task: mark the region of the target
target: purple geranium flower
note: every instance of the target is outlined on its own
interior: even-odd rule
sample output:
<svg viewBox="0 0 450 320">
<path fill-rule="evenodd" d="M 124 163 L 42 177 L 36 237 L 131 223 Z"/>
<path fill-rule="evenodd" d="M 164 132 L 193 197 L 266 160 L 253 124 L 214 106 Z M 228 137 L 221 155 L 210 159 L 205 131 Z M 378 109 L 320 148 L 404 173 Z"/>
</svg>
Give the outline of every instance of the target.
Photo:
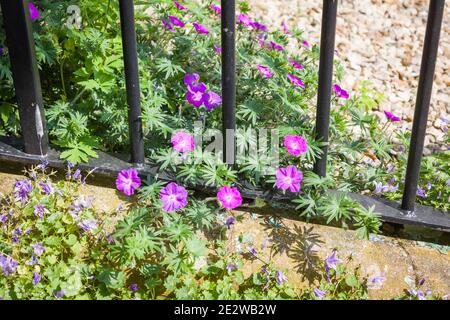
<svg viewBox="0 0 450 320">
<path fill-rule="evenodd" d="M 187 90 L 188 88 L 188 92 L 186 94 L 186 98 L 187 102 L 195 106 L 196 107 L 200 107 L 203 103 L 203 92 L 204 94 L 206 90 L 206 86 L 203 82 L 195 85 L 188 85 Z"/>
<path fill-rule="evenodd" d="M 88 232 L 93 231 L 91 230 L 97 229 L 97 224 L 96 220 L 92 219 L 93 220 L 84 220 L 80 222 L 77 224 L 83 231 Z"/>
<path fill-rule="evenodd" d="M 257 65 L 257 68 L 260 74 L 264 77 L 269 78 L 273 76 L 273 72 L 270 71 L 268 67 L 261 65 Z"/>
<path fill-rule="evenodd" d="M 222 186 L 219 190 L 217 194 L 217 197 L 220 202 L 224 208 L 229 209 L 234 209 L 238 207 L 242 204 L 242 198 L 240 193 L 237 187 Z"/>
<path fill-rule="evenodd" d="M 213 10 L 216 14 L 220 15 L 221 13 L 221 7 L 217 5 L 213 4 L 210 5 L 211 10 Z"/>
<path fill-rule="evenodd" d="M 392 121 L 393 122 L 399 122 L 401 120 L 400 117 L 399 117 L 388 111 L 384 111 L 384 113 L 388 120 Z"/>
<path fill-rule="evenodd" d="M 303 176 L 302 172 L 298 170 L 295 166 L 290 165 L 285 168 L 279 168 L 276 172 L 276 185 L 278 189 L 285 190 L 289 189 L 292 192 L 298 192 L 300 189 L 300 184 L 302 180 Z"/>
<path fill-rule="evenodd" d="M 238 23 L 242 24 L 247 27 L 249 28 L 253 28 L 253 22 L 248 15 L 240 13 L 238 17 Z"/>
<path fill-rule="evenodd" d="M 306 40 L 305 39 L 302 43 L 306 48 L 310 48 L 311 47 L 310 43 Z"/>
<path fill-rule="evenodd" d="M 185 74 L 183 81 L 186 86 L 191 86 L 195 84 L 197 84 L 200 79 L 200 77 L 197 73 L 187 74 L 189 73 Z"/>
<path fill-rule="evenodd" d="M 301 79 L 297 77 L 292 74 L 288 74 L 287 77 L 291 83 L 295 86 L 300 87 L 304 89 L 305 87 L 305 86 Z"/>
<path fill-rule="evenodd" d="M 222 48 L 215 45 L 214 46 L 214 51 L 217 53 L 221 53 L 222 52 Z"/>
<path fill-rule="evenodd" d="M 34 21 L 38 19 L 40 15 L 40 14 L 36 6 L 31 2 L 28 3 L 30 15 L 31 20 Z"/>
<path fill-rule="evenodd" d="M 129 288 L 129 290 L 133 292 L 137 292 L 139 289 L 138 285 L 135 283 L 131 284 L 130 284 L 128 288 Z"/>
<path fill-rule="evenodd" d="M 40 282 L 42 278 L 40 274 L 38 272 L 34 272 L 33 275 L 33 284 L 36 285 Z"/>
<path fill-rule="evenodd" d="M 283 51 L 285 49 L 280 45 L 278 44 L 273 41 L 270 41 L 268 47 L 269 50 Z"/>
<path fill-rule="evenodd" d="M 196 33 L 203 34 L 209 34 L 209 30 L 204 26 L 197 22 L 194 22 L 193 25 L 195 29 L 198 32 Z"/>
<path fill-rule="evenodd" d="M 292 34 L 289 30 L 285 21 L 282 21 L 281 25 L 284 33 L 287 35 L 292 35 Z"/>
<path fill-rule="evenodd" d="M 277 271 L 276 274 L 276 280 L 279 285 L 283 285 L 283 283 L 288 281 L 287 277 L 280 271 Z"/>
<path fill-rule="evenodd" d="M 39 255 L 37 256 L 41 256 L 44 253 L 46 249 L 42 244 L 43 243 L 39 242 L 36 244 L 31 245 L 31 246 L 33 249 L 34 254 Z"/>
<path fill-rule="evenodd" d="M 123 192 L 126 196 L 130 196 L 134 194 L 135 190 L 141 186 L 141 179 L 139 178 L 137 170 L 133 168 L 129 168 L 131 169 L 125 169 L 119 172 L 119 173 L 116 179 L 116 187 L 118 190 Z"/>
<path fill-rule="evenodd" d="M 194 136 L 182 131 L 179 131 L 171 137 L 171 142 L 173 146 L 173 149 L 179 152 L 186 152 L 194 150 L 195 146 Z"/>
<path fill-rule="evenodd" d="M 171 24 L 177 27 L 183 28 L 184 26 L 185 28 L 185 23 L 178 18 L 179 17 L 173 16 L 168 16 L 168 18 Z"/>
<path fill-rule="evenodd" d="M 255 22 L 252 23 L 252 27 L 256 30 L 258 30 L 262 32 L 267 32 L 268 30 L 267 26 L 261 23 L 255 21 Z"/>
<path fill-rule="evenodd" d="M 16 261 L 10 257 L 2 254 L 1 252 L 0 255 L 0 268 L 1 268 L 4 275 L 7 276 L 15 272 L 18 266 L 18 265 L 17 261 Z"/>
<path fill-rule="evenodd" d="M 44 214 L 50 213 L 49 212 L 45 207 L 43 204 L 38 204 L 33 207 L 34 209 L 34 213 L 37 217 L 42 218 L 43 218 Z"/>
<path fill-rule="evenodd" d="M 299 154 L 303 153 L 307 152 L 307 143 L 305 139 L 303 137 L 295 135 L 286 135 L 284 138 L 284 145 L 287 149 L 290 154 L 296 156 L 301 155 Z"/>
<path fill-rule="evenodd" d="M 232 224 L 233 226 L 235 223 L 235 218 L 231 216 L 229 217 L 228 217 L 225 223 L 225 225 L 226 225 L 229 230 Z"/>
<path fill-rule="evenodd" d="M 315 288 L 314 287 L 313 292 L 318 299 L 321 300 L 326 296 L 326 292 L 321 290 L 317 288 Z"/>
<path fill-rule="evenodd" d="M 14 194 L 15 192 L 15 197 L 16 201 L 20 201 L 23 205 L 24 204 L 28 201 L 28 195 L 32 190 L 33 188 L 31 183 L 29 180 L 23 179 L 25 180 L 20 180 L 15 183 Z"/>
<path fill-rule="evenodd" d="M 174 6 L 179 10 L 184 11 L 188 11 L 188 9 L 187 8 L 176 1 L 173 1 Z"/>
<path fill-rule="evenodd" d="M 165 20 L 166 19 L 161 19 L 161 21 L 165 27 L 165 28 L 171 32 L 175 32 L 175 30 L 170 23 Z"/>
<path fill-rule="evenodd" d="M 339 97 L 343 99 L 348 99 L 349 97 L 349 95 L 347 91 L 343 89 L 338 85 L 337 84 L 333 84 L 332 88 L 335 93 L 337 97 Z"/>
<path fill-rule="evenodd" d="M 172 212 L 184 208 L 187 204 L 187 198 L 188 194 L 186 190 L 183 186 L 180 186 L 173 182 L 171 182 L 165 186 L 167 187 L 162 188 L 160 192 L 160 199 L 162 203 L 162 207 L 164 211 L 168 212 Z"/>
</svg>

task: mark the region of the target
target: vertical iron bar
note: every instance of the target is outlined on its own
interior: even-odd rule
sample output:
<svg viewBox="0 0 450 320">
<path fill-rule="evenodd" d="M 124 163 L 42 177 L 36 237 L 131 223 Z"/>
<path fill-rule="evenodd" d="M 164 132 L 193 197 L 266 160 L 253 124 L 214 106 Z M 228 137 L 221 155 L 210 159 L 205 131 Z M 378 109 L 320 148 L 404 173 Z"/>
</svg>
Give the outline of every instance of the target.
<svg viewBox="0 0 450 320">
<path fill-rule="evenodd" d="M 338 0 L 324 0 L 323 5 L 320 52 L 319 75 L 317 104 L 316 121 L 316 140 L 323 142 L 328 142 L 329 134 L 329 125 L 332 81 L 333 73 L 333 65 L 336 23 Z M 314 164 L 314 171 L 318 176 L 326 176 L 326 170 L 328 146 L 321 147 L 323 154 L 318 158 Z"/>
<path fill-rule="evenodd" d="M 26 153 L 37 155 L 46 155 L 48 150 L 48 139 L 44 114 L 43 102 L 40 79 L 38 69 L 35 52 L 35 47 L 28 4 L 28 0 L 0 0 L 2 10 L 7 43 L 11 65 L 16 98 L 18 105 L 23 139 Z"/>
<path fill-rule="evenodd" d="M 131 162 L 141 164 L 145 162 L 144 146 L 141 115 L 140 96 L 139 75 L 136 37 L 134 14 L 134 0 L 119 0 L 120 10 L 120 15 L 123 50 L 123 55 L 125 71 L 127 99 L 129 107 L 128 111 L 131 148 Z"/>
<path fill-rule="evenodd" d="M 417 186 L 419 176 L 428 116 L 429 106 L 431 97 L 438 47 L 444 8 L 445 0 L 431 0 L 430 2 L 427 23 L 421 66 L 413 124 L 407 167 L 404 192 L 401 209 L 409 211 L 413 211 L 416 198 Z"/>
<path fill-rule="evenodd" d="M 235 111 L 236 97 L 235 74 L 235 0 L 221 0 L 221 35 L 222 57 L 222 101 L 223 107 L 222 111 L 223 123 L 223 137 L 224 141 L 223 150 L 223 154 L 224 162 L 230 164 L 234 164 L 235 152 L 235 130 L 236 126 Z"/>
</svg>

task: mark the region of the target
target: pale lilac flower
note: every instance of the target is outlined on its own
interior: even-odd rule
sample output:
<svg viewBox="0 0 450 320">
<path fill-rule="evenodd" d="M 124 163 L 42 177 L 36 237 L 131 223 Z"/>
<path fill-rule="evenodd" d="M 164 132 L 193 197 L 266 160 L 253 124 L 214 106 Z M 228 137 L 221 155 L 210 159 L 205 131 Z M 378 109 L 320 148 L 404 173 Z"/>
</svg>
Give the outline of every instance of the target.
<svg viewBox="0 0 450 320">
<path fill-rule="evenodd" d="M 247 27 L 249 28 L 253 28 L 253 22 L 248 15 L 240 13 L 238 17 L 238 23 L 242 24 Z"/>
<path fill-rule="evenodd" d="M 138 285 L 135 283 L 131 284 L 130 284 L 128 288 L 129 288 L 129 290 L 133 292 L 137 292 L 139 289 Z"/>
<path fill-rule="evenodd" d="M 62 289 L 58 291 L 54 294 L 55 298 L 60 299 L 58 298 L 62 298 L 65 294 L 65 293 L 64 289 Z"/>
<path fill-rule="evenodd" d="M 36 6 L 31 2 L 28 3 L 30 15 L 31 20 L 34 21 L 38 19 L 40 15 L 40 14 Z"/>
<path fill-rule="evenodd" d="M 317 288 L 315 288 L 314 287 L 313 292 L 318 299 L 321 300 L 326 297 L 327 292 L 325 291 L 323 291 Z"/>
<path fill-rule="evenodd" d="M 305 139 L 303 137 L 295 135 L 286 135 L 284 138 L 284 145 L 287 149 L 290 154 L 296 156 L 297 156 L 303 153 L 307 152 L 307 143 Z"/>
<path fill-rule="evenodd" d="M 337 84 L 333 84 L 332 88 L 336 95 L 336 96 L 341 98 L 345 100 L 349 98 L 349 95 L 347 91 L 343 89 L 338 85 Z"/>
<path fill-rule="evenodd" d="M 371 285 L 382 286 L 384 282 L 387 279 L 384 277 L 384 273 L 380 273 L 382 274 L 373 277 L 369 279 L 369 281 Z"/>
<path fill-rule="evenodd" d="M 40 282 L 42 278 L 40 274 L 36 272 L 34 272 L 33 275 L 33 284 L 36 285 Z"/>
<path fill-rule="evenodd" d="M 43 160 L 41 160 L 40 164 L 36 167 L 39 169 L 44 170 L 48 167 L 49 163 L 49 161 L 45 159 Z"/>
<path fill-rule="evenodd" d="M 160 192 L 160 199 L 162 203 L 162 207 L 164 211 L 168 212 L 172 212 L 184 208 L 187 204 L 187 199 L 188 193 L 184 187 L 180 186 L 173 182 L 171 182 L 165 186 L 167 187 L 162 188 Z"/>
<path fill-rule="evenodd" d="M 257 252 L 255 248 L 251 246 L 247 248 L 248 252 L 254 256 L 258 255 L 257 254 Z"/>
<path fill-rule="evenodd" d="M 41 244 L 43 243 L 39 242 L 36 244 L 31 245 L 31 246 L 33 249 L 34 254 L 39 255 L 37 256 L 41 256 L 46 250 L 46 248 Z"/>
<path fill-rule="evenodd" d="M 287 77 L 289 80 L 293 85 L 304 89 L 305 87 L 305 86 L 301 79 L 297 77 L 292 74 L 288 74 Z"/>
<path fill-rule="evenodd" d="M 233 263 L 228 263 L 226 267 L 226 268 L 228 271 L 229 272 L 233 271 L 233 270 L 237 269 L 237 266 Z"/>
<path fill-rule="evenodd" d="M 177 133 L 172 136 L 171 141 L 174 150 L 175 150 L 179 152 L 188 152 L 194 150 L 195 146 L 194 136 L 182 131 L 178 131 Z"/>
<path fill-rule="evenodd" d="M 273 72 L 270 71 L 268 67 L 261 65 L 257 65 L 257 68 L 260 74 L 264 77 L 269 78 L 273 76 Z"/>
<path fill-rule="evenodd" d="M 399 122 L 401 120 L 400 117 L 396 116 L 392 113 L 388 111 L 384 111 L 384 113 L 388 120 L 392 121 L 393 122 Z"/>
<path fill-rule="evenodd" d="M 118 190 L 123 192 L 126 196 L 130 196 L 134 194 L 136 188 L 137 190 L 141 185 L 141 179 L 139 178 L 137 170 L 133 168 L 129 168 L 131 169 L 125 169 L 119 172 L 119 173 L 116 179 L 116 187 Z"/>
<path fill-rule="evenodd" d="M 213 10 L 216 14 L 220 15 L 221 13 L 221 7 L 217 5 L 213 4 L 210 5 L 211 10 Z"/>
<path fill-rule="evenodd" d="M 393 164 L 389 163 L 387 166 L 387 171 L 385 172 L 390 173 L 391 173 L 395 171 L 395 166 Z"/>
<path fill-rule="evenodd" d="M 449 178 L 446 182 L 446 185 L 450 187 L 450 180 Z"/>
<path fill-rule="evenodd" d="M 171 32 L 175 32 L 175 30 L 170 23 L 165 20 L 166 19 L 161 19 L 162 24 L 166 27 L 165 28 Z"/>
<path fill-rule="evenodd" d="M 93 230 L 97 229 L 97 223 L 96 221 L 92 219 L 93 220 L 84 220 L 77 224 L 83 231 L 88 232 L 92 231 Z"/>
<path fill-rule="evenodd" d="M 203 34 L 209 34 L 209 30 L 204 26 L 197 22 L 194 22 L 193 25 L 195 29 L 198 32 L 196 33 Z"/>
<path fill-rule="evenodd" d="M 31 266 L 37 264 L 39 262 L 35 255 L 33 253 L 30 260 L 31 261 L 27 261 L 26 264 L 27 265 Z"/>
<path fill-rule="evenodd" d="M 28 200 L 28 195 L 32 190 L 33 188 L 31 183 L 29 180 L 23 179 L 25 180 L 20 180 L 15 183 L 14 194 L 15 192 L 15 201 L 19 201 L 23 204 L 25 204 Z"/>
<path fill-rule="evenodd" d="M 50 212 L 47 210 L 43 204 L 36 204 L 38 205 L 33 206 L 34 210 L 34 213 L 37 217 L 42 218 L 43 218 L 44 214 L 46 214 Z"/>
<path fill-rule="evenodd" d="M 294 68 L 298 69 L 299 70 L 303 70 L 304 68 L 304 66 L 295 60 L 291 58 L 288 59 L 290 60 L 288 60 L 291 65 L 295 67 Z"/>
<path fill-rule="evenodd" d="M 375 188 L 374 192 L 377 194 L 383 193 L 382 192 L 383 187 L 382 182 L 378 182 L 374 181 L 373 183 L 374 183 Z"/>
<path fill-rule="evenodd" d="M 281 25 L 283 29 L 283 32 L 287 35 L 292 35 L 292 34 L 289 30 L 285 21 L 282 21 Z"/>
<path fill-rule="evenodd" d="M 183 28 L 185 25 L 186 24 L 177 17 L 175 16 L 168 16 L 168 18 L 170 22 L 173 25 L 177 27 Z"/>
<path fill-rule="evenodd" d="M 228 217 L 225 223 L 225 224 L 229 230 L 231 227 L 231 226 L 235 224 L 235 218 L 231 216 L 229 217 Z"/>
<path fill-rule="evenodd" d="M 4 275 L 7 276 L 15 272 L 18 266 L 18 265 L 17 261 L 16 261 L 10 257 L 2 254 L 1 252 L 0 255 L 0 268 L 1 268 Z"/>
<path fill-rule="evenodd" d="M 203 94 L 203 103 L 208 111 L 210 111 L 215 108 L 219 107 L 222 103 L 222 100 L 220 96 L 216 93 L 212 91 L 208 91 L 208 92 Z"/>
<path fill-rule="evenodd" d="M 55 190 L 52 185 L 51 182 L 40 182 L 39 185 L 42 190 L 45 194 L 50 195 L 54 193 L 55 191 Z"/>
<path fill-rule="evenodd" d="M 240 193 L 237 187 L 222 186 L 219 190 L 217 194 L 217 196 L 220 202 L 224 208 L 229 209 L 234 209 L 238 207 L 242 204 L 242 198 Z"/>
<path fill-rule="evenodd" d="M 12 233 L 12 239 L 13 243 L 17 243 L 19 240 L 20 236 L 22 236 L 22 232 L 20 227 L 17 227 L 19 228 L 14 229 Z"/>
<path fill-rule="evenodd" d="M 295 166 L 291 165 L 284 168 L 280 168 L 276 170 L 276 187 L 282 190 L 286 190 L 288 189 L 292 192 L 299 192 L 301 183 L 303 176 L 302 172 L 298 170 Z"/>
<path fill-rule="evenodd" d="M 276 280 L 279 285 L 283 285 L 283 283 L 288 281 L 287 277 L 280 271 L 277 271 L 276 274 Z"/>
<path fill-rule="evenodd" d="M 427 182 L 427 190 L 429 190 L 433 187 L 432 186 L 431 182 Z"/>
<path fill-rule="evenodd" d="M 331 255 L 327 256 L 325 260 L 325 270 L 327 274 L 329 274 L 329 270 L 332 269 L 336 270 L 338 264 L 342 264 L 342 261 L 336 257 L 336 251 L 334 250 Z"/>
<path fill-rule="evenodd" d="M 8 214 L 6 213 L 1 215 L 0 216 L 0 223 L 4 223 L 8 221 L 9 217 L 8 219 Z"/>
<path fill-rule="evenodd" d="M 193 105 L 198 108 L 199 107 L 203 104 L 203 92 L 204 94 L 206 90 L 206 86 L 203 82 L 195 85 L 190 85 L 187 87 L 188 91 L 186 94 L 186 98 L 187 102 Z"/>
<path fill-rule="evenodd" d="M 188 11 L 188 9 L 187 8 L 176 1 L 173 1 L 174 6 L 179 10 L 182 11 Z"/>
<path fill-rule="evenodd" d="M 80 169 L 76 169 L 73 174 L 73 176 L 72 176 L 74 180 L 80 180 L 81 178 L 81 173 Z"/>
</svg>

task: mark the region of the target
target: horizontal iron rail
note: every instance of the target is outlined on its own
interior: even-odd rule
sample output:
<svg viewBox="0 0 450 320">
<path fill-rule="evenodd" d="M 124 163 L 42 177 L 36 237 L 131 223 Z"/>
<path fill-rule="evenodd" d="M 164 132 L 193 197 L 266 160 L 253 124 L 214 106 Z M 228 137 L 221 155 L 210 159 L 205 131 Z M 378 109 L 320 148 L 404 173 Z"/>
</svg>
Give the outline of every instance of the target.
<svg viewBox="0 0 450 320">
<path fill-rule="evenodd" d="M 375 211 L 381 214 L 381 220 L 393 223 L 407 225 L 415 225 L 450 232 L 450 214 L 439 211 L 427 206 L 417 205 L 414 213 L 406 213 L 399 208 L 399 203 L 380 198 L 375 198 L 363 195 L 352 193 L 347 193 L 351 198 L 360 203 L 367 208 L 375 205 Z M 95 169 L 93 175 L 98 177 L 114 179 L 119 172 L 124 169 L 133 167 L 133 164 L 128 163 L 123 156 L 109 154 L 99 151 L 99 157 L 88 162 L 77 166 L 82 170 L 89 171 Z M 9 164 L 21 165 L 38 164 L 43 159 L 38 156 L 29 155 L 23 152 L 23 145 L 20 140 L 4 137 L 0 137 L 0 171 L 5 170 Z M 296 196 L 295 194 L 285 195 L 281 194 L 274 189 L 265 189 L 253 186 L 245 182 L 240 187 L 240 191 L 243 197 L 247 199 L 253 199 L 260 198 L 273 204 L 280 203 L 285 206 L 293 208 L 293 204 L 290 201 Z M 177 177 L 173 174 L 159 170 L 159 166 L 150 164 L 145 164 L 137 169 L 142 177 L 158 175 L 158 178 L 164 181 L 175 181 Z M 49 166 L 58 169 L 65 169 L 66 163 L 59 158 L 60 152 L 51 148 L 46 159 L 49 163 Z M 208 194 L 216 194 L 217 188 L 198 183 L 198 184 L 188 186 L 195 190 Z M 341 193 L 340 191 L 332 190 L 331 192 L 336 194 Z"/>
</svg>

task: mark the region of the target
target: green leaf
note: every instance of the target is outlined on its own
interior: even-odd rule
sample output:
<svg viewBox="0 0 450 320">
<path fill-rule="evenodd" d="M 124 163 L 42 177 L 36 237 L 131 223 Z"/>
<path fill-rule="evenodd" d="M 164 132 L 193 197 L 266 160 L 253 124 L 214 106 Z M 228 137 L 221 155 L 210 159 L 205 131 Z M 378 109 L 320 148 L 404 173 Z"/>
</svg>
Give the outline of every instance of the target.
<svg viewBox="0 0 450 320">
<path fill-rule="evenodd" d="M 206 253 L 206 246 L 204 241 L 200 239 L 196 236 L 194 236 L 186 242 L 186 247 L 189 252 L 193 255 L 198 257 L 199 256 L 204 256 Z"/>
</svg>

